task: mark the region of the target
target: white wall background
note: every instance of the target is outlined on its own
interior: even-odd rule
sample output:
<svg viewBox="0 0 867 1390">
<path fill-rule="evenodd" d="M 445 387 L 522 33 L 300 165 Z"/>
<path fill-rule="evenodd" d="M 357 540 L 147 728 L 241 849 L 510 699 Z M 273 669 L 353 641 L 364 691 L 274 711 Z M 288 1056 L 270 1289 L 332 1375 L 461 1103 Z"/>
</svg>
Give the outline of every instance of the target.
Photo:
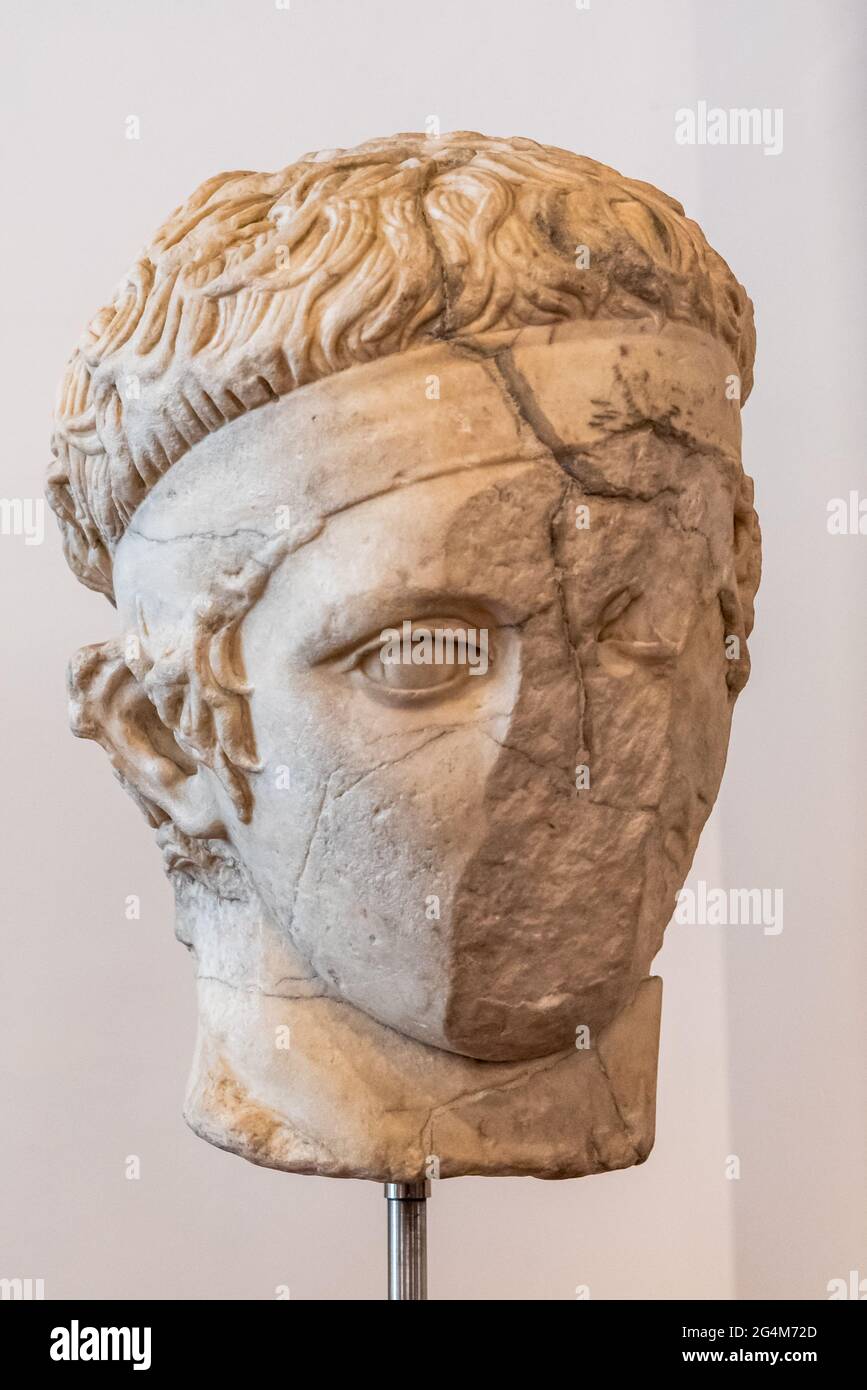
<svg viewBox="0 0 867 1390">
<path fill-rule="evenodd" d="M 726 782 L 691 877 L 717 885 L 783 887 L 786 925 L 778 937 L 754 928 L 673 927 L 658 963 L 666 984 L 656 1151 L 642 1169 L 569 1183 L 464 1178 L 437 1185 L 430 1215 L 432 1296 L 461 1299 L 570 1299 L 581 1283 L 597 1298 L 824 1297 L 829 1278 L 867 1269 L 865 1230 L 864 904 L 867 537 L 827 535 L 826 501 L 867 485 L 864 393 L 864 16 L 857 2 L 796 0 L 594 0 L 586 13 L 567 0 L 293 0 L 287 13 L 268 0 L 47 0 L 5 6 L 2 40 L 2 359 L 5 497 L 39 496 L 55 384 L 78 334 L 158 222 L 205 177 L 223 168 L 278 168 L 305 151 L 420 127 L 432 113 L 448 128 L 531 137 L 588 154 L 679 196 L 756 300 L 759 343 L 756 391 L 745 412 L 745 467 L 755 476 L 767 558 L 753 647 L 754 676 L 738 707 Z M 384 1203 L 378 1186 L 263 1172 L 203 1144 L 185 1129 L 179 1112 L 195 1027 L 191 963 L 173 940 L 170 895 L 143 821 L 113 782 L 103 753 L 66 732 L 64 665 L 74 647 L 112 634 L 114 613 L 67 574 L 52 522 L 41 547 L 0 535 L 3 588 L 3 973 L 0 1051 L 0 1277 L 43 1277 L 50 1297 L 268 1298 L 285 1282 L 299 1299 L 381 1299 L 384 1289 Z M 697 104 L 784 108 L 784 151 L 676 145 L 674 111 Z M 125 921 L 127 894 L 141 895 L 141 921 Z M 127 1154 L 142 1158 L 141 1181 L 124 1180 Z M 141 141 L 124 138 L 127 115 L 141 117 Z M 727 1155 L 741 1158 L 741 1180 L 726 1180 Z"/>
</svg>

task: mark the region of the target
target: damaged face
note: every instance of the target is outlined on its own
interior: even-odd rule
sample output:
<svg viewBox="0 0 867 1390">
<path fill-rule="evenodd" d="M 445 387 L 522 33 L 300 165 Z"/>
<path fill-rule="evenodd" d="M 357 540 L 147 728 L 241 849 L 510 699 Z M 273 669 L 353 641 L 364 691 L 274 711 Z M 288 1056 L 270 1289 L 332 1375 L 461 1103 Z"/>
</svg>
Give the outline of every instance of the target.
<svg viewBox="0 0 867 1390">
<path fill-rule="evenodd" d="M 295 539 L 237 628 L 234 663 L 243 676 L 258 763 L 247 817 L 214 786 L 227 835 L 279 929 L 338 996 L 413 1038 L 479 1059 L 528 1059 L 569 1047 L 582 1026 L 594 1037 L 628 1001 L 658 948 L 723 773 L 733 698 L 744 673 L 736 615 L 734 482 L 720 462 L 647 429 L 619 434 L 594 456 L 593 490 L 550 456 L 472 462 L 385 487 L 354 480 L 355 493 L 324 520 L 293 506 Z M 224 487 L 201 487 L 194 469 L 154 492 L 119 550 L 118 595 L 122 613 L 137 613 L 151 647 L 180 650 L 184 627 L 210 577 L 266 544 L 275 513 L 275 440 L 261 425 L 244 444 L 245 499 L 233 521 Z"/>
<path fill-rule="evenodd" d="M 678 503 L 588 497 L 554 466 L 539 463 L 478 470 L 389 494 L 334 517 L 324 534 L 284 562 L 243 625 L 243 648 L 259 752 L 267 769 L 291 768 L 291 790 L 264 772 L 250 825 L 234 828 L 242 854 L 268 906 L 318 973 L 349 1001 L 413 1037 L 479 1058 L 528 1058 L 568 1046 L 580 1024 L 598 1030 L 624 1005 L 657 949 L 722 774 L 731 705 L 725 626 L 710 554 L 713 526 L 730 526 L 731 502 L 707 468 Z M 419 631 L 486 634 L 487 672 L 456 663 L 389 664 L 382 662 L 383 633 L 406 624 Z"/>
</svg>

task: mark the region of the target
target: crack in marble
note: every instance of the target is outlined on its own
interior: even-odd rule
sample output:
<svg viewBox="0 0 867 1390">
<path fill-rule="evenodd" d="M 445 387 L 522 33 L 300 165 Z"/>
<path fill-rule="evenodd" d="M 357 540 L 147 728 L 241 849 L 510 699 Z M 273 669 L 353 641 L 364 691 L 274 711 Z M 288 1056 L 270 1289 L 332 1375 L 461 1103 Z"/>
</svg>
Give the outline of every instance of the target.
<svg viewBox="0 0 867 1390">
<path fill-rule="evenodd" d="M 599 1068 L 601 1074 L 608 1088 L 610 1098 L 618 1119 L 622 1127 L 624 1136 L 635 1157 L 636 1164 L 642 1162 L 642 1158 L 631 1129 L 623 1113 L 612 1081 L 598 1049 L 593 1055 Z"/>
</svg>

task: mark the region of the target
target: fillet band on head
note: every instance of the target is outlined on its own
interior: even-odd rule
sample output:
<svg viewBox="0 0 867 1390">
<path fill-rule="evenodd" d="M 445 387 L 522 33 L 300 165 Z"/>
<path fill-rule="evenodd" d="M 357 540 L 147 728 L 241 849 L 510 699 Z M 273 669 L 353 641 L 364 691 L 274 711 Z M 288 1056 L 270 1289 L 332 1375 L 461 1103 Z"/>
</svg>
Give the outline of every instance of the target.
<svg viewBox="0 0 867 1390">
<path fill-rule="evenodd" d="M 412 133 L 305 156 L 278 173 L 228 172 L 206 181 L 162 226 L 85 333 L 68 364 L 59 390 L 47 491 L 60 521 L 68 563 L 83 583 L 113 598 L 112 556 L 134 513 L 159 478 L 198 441 L 249 410 L 347 368 L 430 345 L 572 320 L 646 320 L 660 328 L 673 320 L 703 331 L 726 348 L 740 377 L 740 401 L 750 393 L 755 340 L 751 300 L 678 202 L 645 183 L 625 178 L 604 164 L 525 139 L 492 139 L 465 131 L 434 138 Z"/>
</svg>

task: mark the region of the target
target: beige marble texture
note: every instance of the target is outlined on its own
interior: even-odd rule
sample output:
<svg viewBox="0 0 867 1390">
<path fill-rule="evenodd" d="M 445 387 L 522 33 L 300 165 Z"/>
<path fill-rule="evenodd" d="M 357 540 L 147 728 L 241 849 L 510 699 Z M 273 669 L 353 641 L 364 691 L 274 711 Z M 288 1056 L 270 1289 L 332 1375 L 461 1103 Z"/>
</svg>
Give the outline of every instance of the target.
<svg viewBox="0 0 867 1390">
<path fill-rule="evenodd" d="M 78 344 L 60 388 L 48 489 L 74 573 L 117 605 L 118 636 L 78 653 L 69 672 L 73 731 L 99 741 L 155 829 L 176 891 L 177 933 L 197 962 L 200 1025 L 185 1114 L 200 1136 L 260 1164 L 294 1171 L 385 1180 L 478 1173 L 570 1177 L 642 1163 L 652 1147 L 661 984 L 649 972 L 722 779 L 734 702 L 746 679 L 760 551 L 751 484 L 740 464 L 740 409 L 752 383 L 752 305 L 675 200 L 592 161 L 532 143 L 461 132 L 433 139 L 411 134 L 308 156 L 276 174 L 229 173 L 208 181 L 164 225 Z M 402 633 L 417 656 L 392 662 L 387 634 Z"/>
</svg>

